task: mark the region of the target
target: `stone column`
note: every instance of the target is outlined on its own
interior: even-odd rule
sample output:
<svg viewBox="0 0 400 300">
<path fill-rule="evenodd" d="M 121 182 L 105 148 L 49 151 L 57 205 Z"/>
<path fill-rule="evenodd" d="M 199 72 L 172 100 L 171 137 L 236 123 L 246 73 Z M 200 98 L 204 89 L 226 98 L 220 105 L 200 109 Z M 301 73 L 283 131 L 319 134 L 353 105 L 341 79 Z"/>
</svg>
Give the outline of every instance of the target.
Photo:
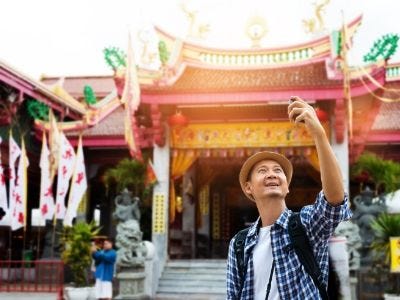
<svg viewBox="0 0 400 300">
<path fill-rule="evenodd" d="M 336 142 L 335 133 L 335 128 L 334 124 L 335 120 L 332 120 L 331 124 L 331 145 L 335 155 L 338 161 L 342 173 L 344 188 L 347 193 L 349 193 L 349 149 L 348 132 L 348 128 L 347 124 L 345 124 L 344 129 L 344 135 L 343 142 L 339 144 Z"/>
<path fill-rule="evenodd" d="M 158 283 L 158 278 L 160 277 L 167 259 L 168 239 L 168 227 L 169 205 L 169 182 L 170 176 L 169 172 L 170 166 L 170 150 L 168 142 L 169 139 L 167 135 L 166 139 L 166 143 L 163 147 L 159 147 L 155 143 L 153 152 L 154 168 L 157 177 L 158 183 L 154 186 L 153 191 L 152 218 L 152 242 L 156 250 L 155 263 L 158 268 L 155 272 L 155 279 L 153 283 L 156 287 Z"/>
</svg>

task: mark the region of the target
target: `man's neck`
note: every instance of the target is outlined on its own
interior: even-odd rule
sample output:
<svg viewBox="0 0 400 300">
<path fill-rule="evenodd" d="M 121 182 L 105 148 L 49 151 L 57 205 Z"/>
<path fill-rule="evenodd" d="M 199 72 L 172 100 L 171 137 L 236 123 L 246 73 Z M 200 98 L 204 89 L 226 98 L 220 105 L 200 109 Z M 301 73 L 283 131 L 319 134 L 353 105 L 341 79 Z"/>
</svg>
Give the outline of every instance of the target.
<svg viewBox="0 0 400 300">
<path fill-rule="evenodd" d="M 286 200 L 282 199 L 272 198 L 274 199 L 265 199 L 256 203 L 258 211 L 259 212 L 262 224 L 262 227 L 269 226 L 273 224 L 274 224 L 286 207 L 285 201 Z"/>
</svg>

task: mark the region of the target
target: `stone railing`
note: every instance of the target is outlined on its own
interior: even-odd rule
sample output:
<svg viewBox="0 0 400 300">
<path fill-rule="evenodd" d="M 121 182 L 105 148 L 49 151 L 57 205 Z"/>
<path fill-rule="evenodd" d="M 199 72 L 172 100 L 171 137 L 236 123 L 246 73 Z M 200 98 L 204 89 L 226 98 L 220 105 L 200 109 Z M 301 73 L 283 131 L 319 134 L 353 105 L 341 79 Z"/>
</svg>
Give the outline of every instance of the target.
<svg viewBox="0 0 400 300">
<path fill-rule="evenodd" d="M 283 64 L 302 61 L 308 59 L 312 57 L 314 53 L 314 49 L 310 47 L 288 51 L 279 51 L 266 53 L 244 54 L 218 53 L 214 53 L 204 52 L 200 53 L 200 60 L 205 63 L 209 64 L 231 66 L 271 65 L 279 64 Z"/>
<path fill-rule="evenodd" d="M 400 77 L 400 64 L 392 66 L 388 66 L 386 69 L 386 76 L 388 79 L 392 79 Z"/>
</svg>

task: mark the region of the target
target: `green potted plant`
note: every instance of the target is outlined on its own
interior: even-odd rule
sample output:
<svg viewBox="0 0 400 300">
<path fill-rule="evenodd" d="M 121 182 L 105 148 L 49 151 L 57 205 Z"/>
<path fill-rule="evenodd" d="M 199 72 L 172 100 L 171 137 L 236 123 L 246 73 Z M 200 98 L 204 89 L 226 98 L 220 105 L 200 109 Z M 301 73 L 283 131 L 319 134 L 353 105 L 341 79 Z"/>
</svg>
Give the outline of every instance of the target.
<svg viewBox="0 0 400 300">
<path fill-rule="evenodd" d="M 374 233 L 375 238 L 371 246 L 376 255 L 376 260 L 377 264 L 385 270 L 385 276 L 387 276 L 387 280 L 382 281 L 387 283 L 386 289 L 388 293 L 384 294 L 384 299 L 389 300 L 400 299 L 400 293 L 399 274 L 390 272 L 390 237 L 400 237 L 400 215 L 394 214 L 387 214 L 385 213 L 380 215 L 377 219 L 373 221 L 371 226 Z"/>
<path fill-rule="evenodd" d="M 386 160 L 380 157 L 373 153 L 365 152 L 359 158 L 355 164 L 351 168 L 352 177 L 360 181 L 374 186 L 376 194 L 384 193 L 386 194 L 394 192 L 400 188 L 400 163 L 395 162 L 391 160 Z"/>
<path fill-rule="evenodd" d="M 146 194 L 145 181 L 146 168 L 144 163 L 140 161 L 131 159 L 125 158 L 118 163 L 114 168 L 111 168 L 106 171 L 104 177 L 106 186 L 108 189 L 111 185 L 115 185 L 116 192 L 122 192 L 125 188 L 132 192 L 134 196 L 138 196 L 139 198 L 143 198 Z"/>
<path fill-rule="evenodd" d="M 61 236 L 61 240 L 63 248 L 62 257 L 63 262 L 70 268 L 73 279 L 73 288 L 66 288 L 66 293 L 69 299 L 87 299 L 90 291 L 86 288 L 82 289 L 82 287 L 87 287 L 89 283 L 88 279 L 89 271 L 92 262 L 91 249 L 91 245 L 92 241 L 99 232 L 100 228 L 93 222 L 89 223 L 83 222 L 79 222 L 70 227 L 64 227 Z"/>
</svg>

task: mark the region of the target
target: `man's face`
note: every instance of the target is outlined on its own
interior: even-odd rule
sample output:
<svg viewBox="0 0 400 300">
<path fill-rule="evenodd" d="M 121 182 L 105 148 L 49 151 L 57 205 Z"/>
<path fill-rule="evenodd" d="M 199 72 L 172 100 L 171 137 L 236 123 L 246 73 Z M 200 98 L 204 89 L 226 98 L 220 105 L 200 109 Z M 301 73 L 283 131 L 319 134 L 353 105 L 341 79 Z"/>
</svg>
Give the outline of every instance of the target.
<svg viewBox="0 0 400 300">
<path fill-rule="evenodd" d="M 108 250 L 112 249 L 112 244 L 111 242 L 106 240 L 105 242 L 104 240 L 103 247 L 104 250 Z"/>
<path fill-rule="evenodd" d="M 276 161 L 270 160 L 263 160 L 254 165 L 251 171 L 249 179 L 245 185 L 245 189 L 247 193 L 252 195 L 255 200 L 260 200 L 269 197 L 267 198 L 275 197 L 284 199 L 289 191 L 288 189 L 288 185 L 286 176 L 282 168 Z"/>
</svg>

